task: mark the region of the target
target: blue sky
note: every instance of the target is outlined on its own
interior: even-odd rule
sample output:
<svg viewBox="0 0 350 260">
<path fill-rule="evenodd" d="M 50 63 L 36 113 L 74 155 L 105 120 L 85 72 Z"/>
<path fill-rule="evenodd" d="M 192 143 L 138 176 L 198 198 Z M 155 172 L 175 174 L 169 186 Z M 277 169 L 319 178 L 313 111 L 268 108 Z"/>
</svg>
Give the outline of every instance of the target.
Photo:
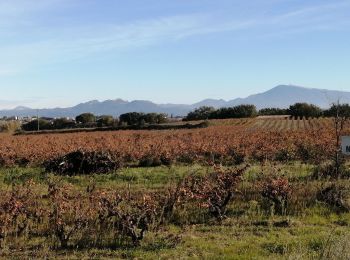
<svg viewBox="0 0 350 260">
<path fill-rule="evenodd" d="M 279 84 L 291 84 L 309 87 L 345 90 L 350 91 L 350 0 L 249 0 L 65 0 L 0 0 L 0 108 L 9 108 L 21 105 L 40 107 L 70 106 L 82 101 L 123 98 L 127 100 L 144 99 L 160 103 L 192 103 L 207 98 L 222 98 L 227 100 L 267 90 Z"/>
</svg>

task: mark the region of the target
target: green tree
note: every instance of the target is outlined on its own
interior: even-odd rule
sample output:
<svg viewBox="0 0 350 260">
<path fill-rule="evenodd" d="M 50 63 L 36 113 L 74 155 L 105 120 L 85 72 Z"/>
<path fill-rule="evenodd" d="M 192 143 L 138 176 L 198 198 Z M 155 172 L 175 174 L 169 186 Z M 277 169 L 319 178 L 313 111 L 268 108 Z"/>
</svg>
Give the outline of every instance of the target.
<svg viewBox="0 0 350 260">
<path fill-rule="evenodd" d="M 56 129 L 63 129 L 72 128 L 76 127 L 76 123 L 72 120 L 70 120 L 66 118 L 58 118 L 53 121 L 53 128 Z"/>
<path fill-rule="evenodd" d="M 27 123 L 22 125 L 22 129 L 26 131 L 34 131 L 38 130 L 38 120 L 33 120 Z M 52 124 L 48 121 L 43 119 L 39 119 L 39 129 L 42 130 L 47 130 L 52 129 Z"/>
<path fill-rule="evenodd" d="M 261 116 L 268 115 L 287 115 L 288 113 L 287 109 L 275 108 L 266 108 L 259 110 L 259 115 L 263 115 Z"/>
<path fill-rule="evenodd" d="M 256 117 L 258 113 L 256 108 L 254 105 L 244 104 L 243 105 L 239 105 L 232 108 L 231 114 L 230 117 L 233 118 L 243 118 Z"/>
<path fill-rule="evenodd" d="M 100 127 L 111 127 L 116 125 L 117 123 L 117 121 L 113 116 L 109 115 L 102 115 L 97 118 L 97 126 Z"/>
<path fill-rule="evenodd" d="M 168 121 L 167 116 L 166 114 L 158 113 L 147 113 L 149 114 L 145 114 L 142 118 L 145 122 L 145 123 L 152 124 L 157 124 L 166 123 Z"/>
<path fill-rule="evenodd" d="M 123 124 L 132 125 L 136 125 L 140 124 L 141 119 L 144 117 L 144 113 L 132 112 L 128 113 L 127 113 L 120 115 L 120 123 Z"/>
<path fill-rule="evenodd" d="M 216 111 L 214 107 L 202 106 L 189 113 L 188 114 L 185 119 L 185 121 L 199 120 L 203 120 L 210 119 L 215 111 Z"/>
<path fill-rule="evenodd" d="M 156 119 L 156 123 L 159 124 L 166 123 L 170 120 L 168 120 L 168 115 L 163 113 L 159 113 L 158 115 L 157 113 Z"/>
<path fill-rule="evenodd" d="M 120 115 L 119 122 L 120 120 L 120 124 L 135 125 L 155 124 L 159 124 L 164 123 L 168 121 L 167 116 L 166 114 L 158 113 L 146 113 L 148 114 L 135 112 L 129 112 L 131 113 L 127 113 Z"/>
<path fill-rule="evenodd" d="M 76 118 L 76 122 L 84 125 L 94 123 L 96 122 L 96 116 L 94 114 L 90 113 L 85 113 L 78 115 Z"/>
<path fill-rule="evenodd" d="M 253 105 L 237 105 L 239 106 L 221 108 L 213 113 L 212 112 L 211 118 L 216 119 L 238 118 L 248 118 L 257 116 L 257 111 L 255 106 Z"/>
<path fill-rule="evenodd" d="M 330 108 L 324 111 L 323 114 L 326 117 L 341 117 L 350 118 L 350 105 L 348 104 L 333 104 Z"/>
<path fill-rule="evenodd" d="M 288 110 L 288 114 L 294 117 L 307 117 L 305 118 L 314 117 L 320 117 L 322 114 L 322 110 L 318 107 L 312 104 L 304 103 L 295 103 L 295 104 L 290 106 Z"/>
<path fill-rule="evenodd" d="M 245 118 L 254 117 L 258 114 L 255 105 L 244 104 L 232 107 L 226 107 L 215 110 L 215 108 L 211 107 L 201 107 L 197 109 L 192 112 L 190 112 L 184 120 L 186 121 L 195 120 L 217 119 L 236 118 Z"/>
</svg>

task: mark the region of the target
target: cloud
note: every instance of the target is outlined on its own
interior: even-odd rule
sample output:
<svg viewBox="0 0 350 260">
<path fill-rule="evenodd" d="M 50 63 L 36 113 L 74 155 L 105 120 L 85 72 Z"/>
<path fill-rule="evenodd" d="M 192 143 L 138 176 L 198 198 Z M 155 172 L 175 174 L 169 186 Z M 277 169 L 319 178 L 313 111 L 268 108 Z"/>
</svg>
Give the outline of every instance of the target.
<svg viewBox="0 0 350 260">
<path fill-rule="evenodd" d="M 309 6 L 303 8 L 288 12 L 279 16 L 277 20 L 280 20 L 292 18 L 304 17 L 312 15 L 317 15 L 321 13 L 329 14 L 330 11 L 337 11 L 341 8 L 345 8 L 350 6 L 350 3 L 347 1 L 335 1 L 333 2 L 319 5 L 315 5 Z"/>
<path fill-rule="evenodd" d="M 190 15 L 182 15 L 143 20 L 125 24 L 117 25 L 107 25 L 103 24 L 84 27 L 78 27 L 72 28 L 54 37 L 39 41 L 12 45 L 8 46 L 2 46 L 0 53 L 0 57 L 14 67 L 20 68 L 59 62 L 64 62 L 88 56 L 98 52 L 117 51 L 124 51 L 139 47 L 155 45 L 163 42 L 177 40 L 201 34 L 205 34 L 223 31 L 228 31 L 239 30 L 247 27 L 250 23 L 234 22 L 211 25 L 212 17 L 206 14 L 192 14 Z M 38 37 L 41 39 L 46 37 Z"/>
<path fill-rule="evenodd" d="M 267 24 L 278 26 L 291 27 L 294 29 L 298 29 L 301 27 L 311 30 L 314 28 L 318 29 L 322 28 L 330 30 L 333 29 L 337 29 L 339 24 L 343 24 L 345 21 L 350 22 L 350 17 L 347 16 L 349 9 L 350 5 L 350 1 L 333 1 L 335 2 L 318 5 L 308 6 L 277 15 L 272 17 L 268 20 Z"/>
<path fill-rule="evenodd" d="M 3 27 L 11 25 L 20 32 L 29 29 L 32 33 L 29 40 L 19 41 L 9 44 L 0 43 L 0 58 L 10 69 L 0 69 L 0 76 L 10 76 L 15 70 L 10 68 L 16 68 L 16 72 L 55 63 L 61 63 L 90 56 L 102 52 L 121 52 L 140 47 L 157 45 L 165 42 L 181 40 L 189 37 L 224 32 L 251 31 L 258 31 L 259 35 L 277 36 L 292 33 L 303 33 L 315 30 L 348 30 L 350 19 L 347 15 L 350 5 L 349 1 L 335 1 L 328 3 L 302 7 L 272 14 L 268 12 L 254 12 L 248 15 L 230 15 L 230 9 L 227 13 L 213 12 L 196 13 L 177 15 L 169 15 L 162 17 L 115 24 L 106 22 L 83 24 L 67 24 L 53 28 L 49 30 L 41 28 L 41 24 L 36 24 L 29 18 L 38 12 L 47 11 L 67 4 L 67 0 L 38 0 L 34 1 L 18 0 L 3 0 L 0 4 L 0 16 L 11 17 Z M 25 14 L 21 22 L 14 21 Z M 2 23 L 5 19 L 0 19 L 0 28 Z M 12 32 L 17 30 L 6 30 Z M 29 35 L 24 33 L 24 37 Z"/>
</svg>

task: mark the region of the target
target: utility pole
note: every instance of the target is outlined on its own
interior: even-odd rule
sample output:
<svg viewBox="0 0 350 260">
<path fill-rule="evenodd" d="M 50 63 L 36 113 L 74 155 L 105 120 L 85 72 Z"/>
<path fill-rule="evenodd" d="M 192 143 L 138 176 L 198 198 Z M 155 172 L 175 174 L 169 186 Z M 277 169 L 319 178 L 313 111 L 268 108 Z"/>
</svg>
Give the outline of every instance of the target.
<svg viewBox="0 0 350 260">
<path fill-rule="evenodd" d="M 347 122 L 349 118 L 349 115 L 347 111 L 344 111 L 341 106 L 339 99 L 338 99 L 337 103 L 332 106 L 336 106 L 335 116 L 334 120 L 334 124 L 336 139 L 336 144 L 335 165 L 335 176 L 339 178 L 340 174 L 340 167 L 343 162 L 343 159 L 341 155 L 341 139 L 340 139 L 344 129 L 344 127 Z"/>
<path fill-rule="evenodd" d="M 39 109 L 37 109 L 37 131 L 39 132 L 40 131 L 40 127 L 39 116 Z"/>
<path fill-rule="evenodd" d="M 336 177 L 339 177 L 340 161 L 339 163 L 340 151 L 340 133 L 342 129 L 342 123 L 339 116 L 339 110 L 340 104 L 338 99 L 338 101 L 336 107 L 335 123 L 336 144 L 335 165 L 335 173 Z"/>
</svg>

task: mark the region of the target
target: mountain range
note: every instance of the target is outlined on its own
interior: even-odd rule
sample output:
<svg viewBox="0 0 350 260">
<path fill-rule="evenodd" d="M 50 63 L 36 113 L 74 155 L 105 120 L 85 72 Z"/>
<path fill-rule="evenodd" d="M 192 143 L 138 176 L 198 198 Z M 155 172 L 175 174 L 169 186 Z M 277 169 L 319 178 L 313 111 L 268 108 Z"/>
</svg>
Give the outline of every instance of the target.
<svg viewBox="0 0 350 260">
<path fill-rule="evenodd" d="M 251 95 L 245 98 L 237 98 L 232 100 L 226 101 L 222 99 L 207 99 L 191 105 L 179 104 L 157 104 L 150 101 L 142 100 L 127 101 L 120 99 L 101 101 L 94 100 L 76 105 L 76 106 L 65 108 L 56 108 L 38 109 L 39 116 L 52 117 L 74 117 L 85 112 L 90 112 L 98 115 L 102 115 L 106 114 L 116 116 L 129 112 L 141 112 L 148 113 L 152 112 L 163 113 L 176 116 L 184 116 L 190 111 L 201 106 L 211 106 L 216 108 L 236 106 L 242 104 L 254 104 L 258 109 L 270 107 L 286 108 L 297 102 L 305 102 L 314 104 L 322 108 L 326 108 L 338 100 L 342 103 L 350 103 L 350 92 L 339 91 L 322 89 L 308 88 L 290 85 L 280 85 L 265 92 L 257 94 Z M 14 109 L 6 110 L 0 110 L 0 117 L 7 116 L 32 116 L 37 114 L 37 109 L 20 106 Z"/>
</svg>

